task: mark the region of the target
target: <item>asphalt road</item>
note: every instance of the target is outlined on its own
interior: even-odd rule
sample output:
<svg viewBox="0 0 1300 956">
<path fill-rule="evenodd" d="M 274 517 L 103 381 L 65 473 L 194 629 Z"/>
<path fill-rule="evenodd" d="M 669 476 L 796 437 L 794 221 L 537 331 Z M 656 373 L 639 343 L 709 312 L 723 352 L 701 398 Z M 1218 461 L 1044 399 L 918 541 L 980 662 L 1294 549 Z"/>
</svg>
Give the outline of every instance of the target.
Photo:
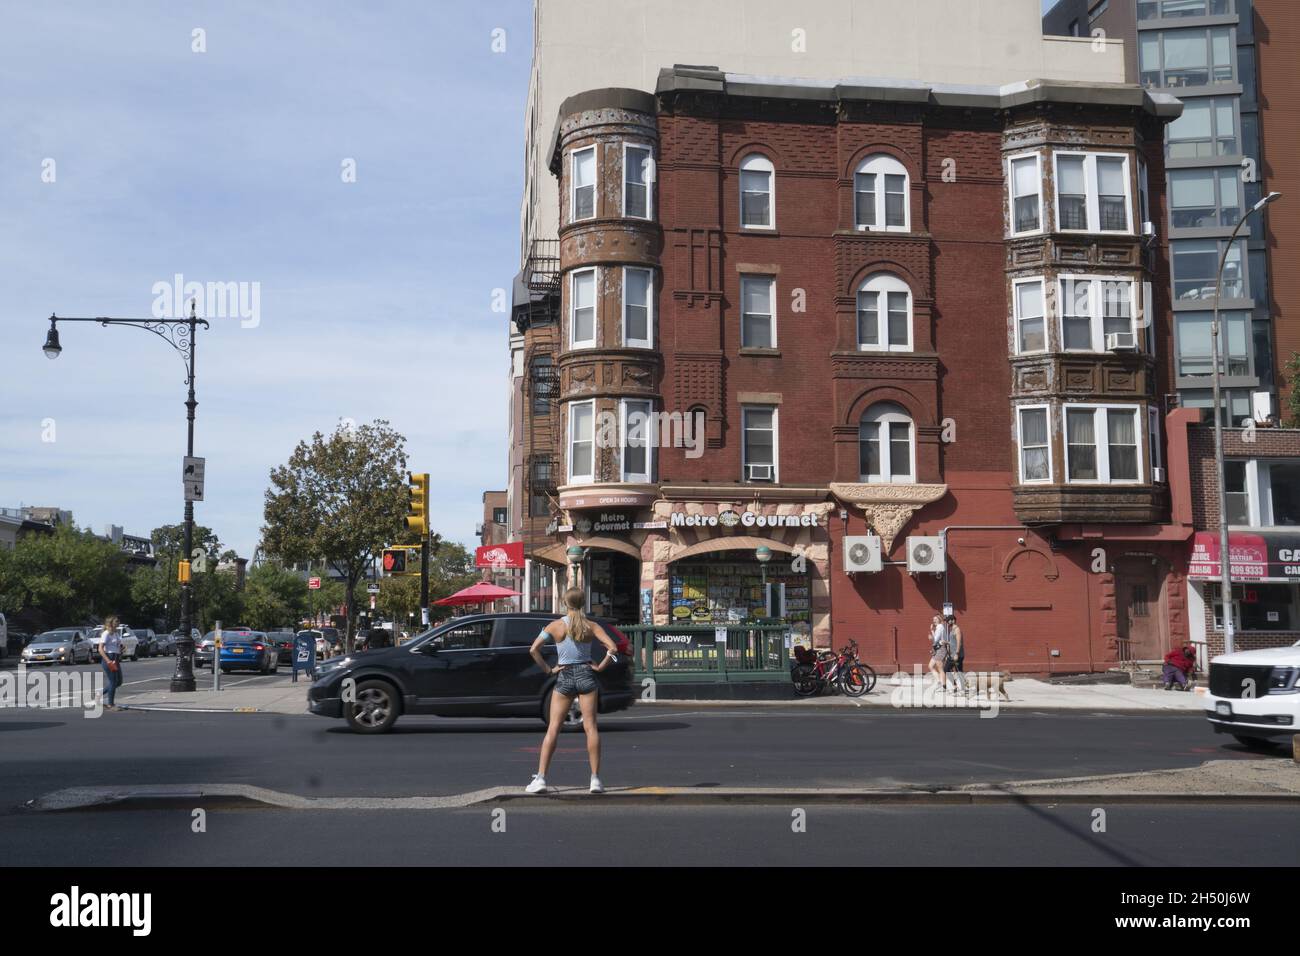
<svg viewBox="0 0 1300 956">
<path fill-rule="evenodd" d="M 1082 806 L 806 807 L 805 832 L 793 832 L 795 806 L 672 806 L 600 807 L 594 800 L 591 806 L 509 804 L 439 811 L 208 811 L 202 832 L 195 832 L 190 809 L 46 814 L 0 813 L 0 848 L 8 865 L 91 866 L 366 866 L 559 865 L 575 863 L 652 866 L 878 865 L 883 866 L 1293 866 L 1300 857 L 1300 835 L 1292 808 L 1170 807 L 1127 805 L 1107 808 L 1106 832 L 1093 832 L 1093 808 Z"/>
</svg>

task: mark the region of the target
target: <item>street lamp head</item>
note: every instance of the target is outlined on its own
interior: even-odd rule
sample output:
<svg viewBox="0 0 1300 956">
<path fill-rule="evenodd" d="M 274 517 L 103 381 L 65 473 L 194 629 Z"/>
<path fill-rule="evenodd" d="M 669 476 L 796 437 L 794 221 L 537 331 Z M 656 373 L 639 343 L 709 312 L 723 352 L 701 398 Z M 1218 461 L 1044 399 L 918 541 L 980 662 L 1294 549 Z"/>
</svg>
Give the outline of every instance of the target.
<svg viewBox="0 0 1300 956">
<path fill-rule="evenodd" d="M 43 351 L 47 358 L 51 360 L 56 359 L 62 352 L 54 316 L 52 315 L 50 328 L 48 332 L 46 341 L 43 347 Z"/>
<path fill-rule="evenodd" d="M 1272 191 L 1257 202 L 1251 211 L 1257 211 L 1263 208 L 1267 205 L 1281 198 L 1281 193 L 1277 191 Z"/>
<path fill-rule="evenodd" d="M 760 545 L 756 550 L 756 558 L 760 563 L 765 564 L 770 561 L 772 554 L 771 549 L 765 545 Z"/>
</svg>

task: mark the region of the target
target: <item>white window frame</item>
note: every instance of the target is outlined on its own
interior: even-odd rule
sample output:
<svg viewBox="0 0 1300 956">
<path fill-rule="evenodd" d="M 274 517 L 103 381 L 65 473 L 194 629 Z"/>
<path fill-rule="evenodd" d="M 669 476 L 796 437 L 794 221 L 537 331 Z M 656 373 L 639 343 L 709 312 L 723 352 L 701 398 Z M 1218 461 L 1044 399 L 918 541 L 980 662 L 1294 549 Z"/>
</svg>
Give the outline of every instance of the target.
<svg viewBox="0 0 1300 956">
<path fill-rule="evenodd" d="M 1129 154 L 1124 153 L 1069 150 L 1058 150 L 1053 153 L 1053 161 L 1056 225 L 1059 232 L 1076 234 L 1095 233 L 1114 235 L 1132 235 L 1134 214 L 1133 189 Z M 1104 158 L 1122 159 L 1125 196 L 1126 228 L 1122 230 L 1104 230 L 1100 228 L 1099 188 L 1097 172 L 1097 161 Z M 1083 229 L 1065 229 L 1060 224 L 1060 180 L 1059 162 L 1061 157 L 1084 157 L 1085 196 L 1087 227 Z"/>
<path fill-rule="evenodd" d="M 759 349 L 768 348 L 774 349 L 778 347 L 777 329 L 777 301 L 776 276 L 756 274 L 742 274 L 740 278 L 741 283 L 740 296 L 740 323 L 739 336 L 740 348 L 744 349 L 755 348 Z M 764 346 L 747 345 L 745 341 L 745 287 L 748 282 L 769 282 L 769 306 L 771 310 L 769 319 L 770 337 L 770 345 Z"/>
<path fill-rule="evenodd" d="M 655 328 L 654 301 L 655 303 L 654 270 L 649 268 L 625 266 L 623 270 L 621 303 L 622 319 L 621 336 L 624 347 L 633 348 L 653 348 Z M 646 277 L 646 339 L 634 339 L 629 337 L 628 328 L 628 309 L 629 303 L 628 294 L 629 284 L 628 280 L 631 273 L 643 273 Z"/>
<path fill-rule="evenodd" d="M 594 348 L 597 342 L 600 317 L 599 298 L 599 267 L 590 267 L 570 272 L 568 323 L 569 345 L 571 349 Z M 592 277 L 592 338 L 580 340 L 575 337 L 576 327 L 577 298 L 576 291 L 578 277 L 590 274 Z"/>
<path fill-rule="evenodd" d="M 623 176 L 620 200 L 621 205 L 620 212 L 624 218 L 635 218 L 650 221 L 654 219 L 654 151 L 650 143 L 624 141 L 623 146 Z M 647 168 L 645 172 L 646 204 L 646 213 L 644 217 L 633 215 L 627 211 L 627 195 L 629 183 L 628 174 L 629 169 L 628 152 L 632 149 L 644 150 L 648 155 Z"/>
<path fill-rule="evenodd" d="M 589 484 L 594 482 L 596 466 L 596 431 L 597 425 L 594 399 L 568 403 L 567 441 L 566 448 L 566 469 L 569 484 Z M 578 474 L 573 471 L 573 466 L 575 439 L 576 410 L 585 406 L 591 410 L 591 437 L 588 441 L 591 446 L 591 472 Z"/>
<path fill-rule="evenodd" d="M 1292 465 L 1296 463 L 1295 459 L 1275 458 L 1247 459 L 1245 463 L 1246 492 L 1248 499 L 1248 507 L 1249 525 L 1230 524 L 1230 528 L 1274 529 L 1294 530 L 1294 526 L 1276 526 L 1272 503 L 1272 478 L 1271 469 L 1273 465 Z"/>
<path fill-rule="evenodd" d="M 1137 336 L 1137 283 L 1133 278 L 1124 276 L 1064 273 L 1057 276 L 1056 327 L 1059 338 L 1059 351 L 1077 353 L 1105 353 L 1105 325 L 1103 292 L 1105 283 L 1126 283 L 1129 290 L 1129 332 L 1134 335 L 1135 348 L 1139 340 Z M 1089 286 L 1089 316 L 1090 348 L 1084 349 L 1068 348 L 1064 325 L 1067 299 L 1065 286 L 1067 282 L 1086 282 Z"/>
<path fill-rule="evenodd" d="M 913 299 L 910 287 L 897 275 L 887 272 L 876 272 L 867 277 L 859 287 L 855 299 L 855 336 L 858 340 L 858 351 L 887 352 L 914 352 L 914 318 Z M 891 345 L 888 341 L 888 296 L 889 292 L 903 292 L 907 298 L 907 338 L 905 344 Z M 859 317 L 861 297 L 865 294 L 875 294 L 877 301 L 877 343 L 873 345 L 861 342 Z"/>
<path fill-rule="evenodd" d="M 1054 482 L 1053 429 L 1050 405 L 1045 404 L 1027 404 L 1016 406 L 1017 449 L 1019 484 L 1050 484 Z M 1047 435 L 1047 453 L 1048 475 L 1047 479 L 1027 479 L 1025 473 L 1023 415 L 1025 411 L 1040 411 L 1044 412 Z"/>
<path fill-rule="evenodd" d="M 738 185 L 740 204 L 738 208 L 739 227 L 743 231 L 775 231 L 776 189 L 775 168 L 773 162 L 766 156 L 760 153 L 751 153 L 743 158 L 739 166 Z M 768 222 L 764 224 L 746 224 L 744 220 L 745 205 L 744 172 L 759 170 L 768 172 Z"/>
<path fill-rule="evenodd" d="M 897 158 L 886 153 L 877 153 L 864 158 L 855 169 L 853 183 L 853 204 L 855 228 L 860 231 L 910 233 L 910 177 L 906 168 Z M 876 226 L 857 222 L 857 178 L 858 174 L 871 174 L 877 176 L 877 186 L 874 199 Z M 903 179 L 903 225 L 887 225 L 885 175 L 901 175 Z"/>
<path fill-rule="evenodd" d="M 599 184 L 599 159 L 597 147 L 594 143 L 590 146 L 577 148 L 570 151 L 570 208 L 570 222 L 588 221 L 597 218 L 598 214 Z M 588 217 L 577 217 L 576 194 L 578 188 L 577 177 L 577 158 L 581 153 L 591 152 L 593 159 L 593 177 L 592 186 L 593 192 L 592 215 Z"/>
<path fill-rule="evenodd" d="M 778 405 L 745 404 L 741 406 L 741 437 L 742 441 L 741 470 L 741 481 L 746 484 L 752 480 L 748 477 L 749 464 L 748 453 L 748 417 L 751 412 L 772 412 L 772 479 L 771 484 L 779 484 L 779 413 L 780 409 Z M 758 482 L 764 484 L 769 482 Z"/>
<path fill-rule="evenodd" d="M 1046 227 L 1046 213 L 1043 200 L 1042 165 L 1042 151 L 1034 151 L 1007 156 L 1007 184 L 1009 211 L 1009 232 L 1011 236 L 1025 236 L 1043 233 Z M 1035 181 L 1037 185 L 1038 225 L 1035 229 L 1019 231 L 1016 228 L 1015 204 L 1018 197 L 1015 190 L 1014 166 L 1016 162 L 1032 158 L 1035 162 Z"/>
<path fill-rule="evenodd" d="M 620 473 L 622 482 L 650 483 L 654 469 L 654 454 L 656 443 L 653 439 L 654 413 L 654 403 L 647 399 L 621 399 L 619 404 L 621 443 L 620 448 Z M 644 443 L 646 472 L 629 472 L 626 466 L 626 451 L 630 434 L 628 422 L 629 413 L 639 410 L 630 406 L 644 406 L 646 417 L 641 438 Z"/>
<path fill-rule="evenodd" d="M 874 404 L 866 409 L 859 421 L 858 449 L 860 482 L 876 484 L 917 484 L 917 430 L 914 420 L 900 404 L 885 401 Z M 861 425 L 864 421 L 879 425 L 880 456 L 881 474 L 875 477 L 861 473 Z M 888 425 L 902 422 L 908 424 L 909 474 L 902 476 L 893 476 L 892 456 Z M 873 409 L 887 407 L 893 410 L 878 413 L 872 418 Z"/>
<path fill-rule="evenodd" d="M 1071 403 L 1061 406 L 1061 431 L 1064 460 L 1063 479 L 1068 484 L 1089 485 L 1139 486 L 1146 483 L 1145 470 L 1141 451 L 1145 443 L 1144 439 L 1141 406 L 1137 404 L 1116 403 L 1112 404 Z M 1109 435 L 1106 416 L 1110 410 L 1132 411 L 1134 418 L 1137 474 L 1136 479 L 1111 479 L 1109 472 Z M 1094 417 L 1094 439 L 1097 456 L 1097 479 L 1075 479 L 1070 476 L 1070 448 L 1068 424 L 1068 411 L 1092 410 Z"/>
<path fill-rule="evenodd" d="M 1013 280 L 1012 298 L 1013 312 L 1013 332 L 1016 354 L 1042 354 L 1051 351 L 1050 328 L 1051 324 L 1047 313 L 1046 278 L 1041 275 Z M 1039 316 L 1043 331 L 1043 349 L 1026 349 L 1021 338 L 1021 324 L 1022 318 L 1020 306 L 1019 286 L 1037 284 L 1040 288 L 1040 301 L 1043 313 Z"/>
</svg>

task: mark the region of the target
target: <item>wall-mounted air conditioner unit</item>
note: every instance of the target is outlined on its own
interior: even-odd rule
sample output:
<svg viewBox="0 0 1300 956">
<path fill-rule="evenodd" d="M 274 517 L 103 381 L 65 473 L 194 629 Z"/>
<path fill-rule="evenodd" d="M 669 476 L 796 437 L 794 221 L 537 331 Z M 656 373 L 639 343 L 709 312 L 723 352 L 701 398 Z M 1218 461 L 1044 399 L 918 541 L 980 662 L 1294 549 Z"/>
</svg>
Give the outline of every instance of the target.
<svg viewBox="0 0 1300 956">
<path fill-rule="evenodd" d="M 1105 334 L 1105 351 L 1137 351 L 1136 336 L 1133 332 L 1114 332 Z"/>
<path fill-rule="evenodd" d="M 907 539 L 907 561 L 909 573 L 938 573 L 946 570 L 946 557 L 943 538 L 939 536 L 912 536 Z"/>
<path fill-rule="evenodd" d="M 846 573 L 872 573 L 881 571 L 881 539 L 873 534 L 866 536 L 848 536 L 844 537 L 843 556 L 843 568 Z"/>
</svg>

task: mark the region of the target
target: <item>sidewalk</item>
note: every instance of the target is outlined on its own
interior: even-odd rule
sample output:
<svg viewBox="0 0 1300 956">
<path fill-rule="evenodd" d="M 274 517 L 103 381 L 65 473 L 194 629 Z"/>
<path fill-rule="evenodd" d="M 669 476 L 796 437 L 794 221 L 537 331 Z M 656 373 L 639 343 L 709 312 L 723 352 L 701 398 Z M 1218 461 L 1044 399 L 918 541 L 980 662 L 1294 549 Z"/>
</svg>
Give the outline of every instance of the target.
<svg viewBox="0 0 1300 956">
<path fill-rule="evenodd" d="M 1142 714 L 1197 714 L 1205 708 L 1203 695 L 1117 684 L 1060 685 L 1029 678 L 1017 678 L 1006 684 L 1011 700 L 990 701 L 985 693 L 968 695 L 936 693 L 931 682 L 924 678 L 919 688 L 907 674 L 897 684 L 894 677 L 882 677 L 872 693 L 856 699 L 836 694 L 806 699 L 796 698 L 790 689 L 784 698 L 759 700 L 641 699 L 636 706 L 691 708 L 708 707 L 857 708 L 985 710 L 1038 711 L 1135 713 Z M 119 692 L 119 702 L 131 709 L 171 711 L 308 714 L 306 695 L 311 683 L 304 679 L 294 685 L 287 675 L 277 680 L 240 683 L 235 677 L 228 688 L 215 692 L 208 685 L 191 694 L 154 690 L 135 693 Z"/>
</svg>

